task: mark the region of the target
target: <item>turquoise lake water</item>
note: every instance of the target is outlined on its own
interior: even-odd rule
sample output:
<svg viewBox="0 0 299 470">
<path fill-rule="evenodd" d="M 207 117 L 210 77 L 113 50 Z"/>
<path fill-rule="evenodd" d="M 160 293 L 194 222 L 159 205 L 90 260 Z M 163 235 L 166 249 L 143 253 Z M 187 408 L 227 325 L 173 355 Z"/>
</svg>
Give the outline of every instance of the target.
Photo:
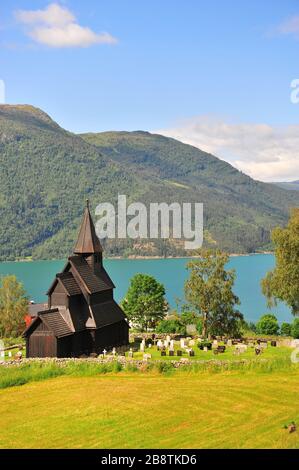
<svg viewBox="0 0 299 470">
<path fill-rule="evenodd" d="M 188 259 L 158 259 L 136 260 L 105 260 L 104 264 L 116 287 L 115 292 L 115 299 L 118 301 L 122 299 L 128 289 L 130 278 L 137 273 L 147 273 L 152 275 L 165 285 L 167 299 L 171 306 L 175 307 L 175 298 L 183 298 L 183 286 L 188 273 L 185 268 Z M 275 262 L 273 255 L 256 255 L 232 257 L 228 265 L 236 270 L 237 277 L 234 291 L 241 300 L 241 310 L 247 321 L 256 321 L 260 316 L 268 311 L 265 299 L 261 292 L 260 281 L 269 269 L 273 268 Z M 64 261 L 35 261 L 33 262 L 14 262 L 0 263 L 0 275 L 15 274 L 24 284 L 30 299 L 40 302 L 46 300 L 45 294 L 51 283 L 56 273 L 60 272 L 64 265 Z M 280 322 L 293 320 L 289 309 L 285 305 L 281 304 L 272 310 L 277 316 Z"/>
</svg>

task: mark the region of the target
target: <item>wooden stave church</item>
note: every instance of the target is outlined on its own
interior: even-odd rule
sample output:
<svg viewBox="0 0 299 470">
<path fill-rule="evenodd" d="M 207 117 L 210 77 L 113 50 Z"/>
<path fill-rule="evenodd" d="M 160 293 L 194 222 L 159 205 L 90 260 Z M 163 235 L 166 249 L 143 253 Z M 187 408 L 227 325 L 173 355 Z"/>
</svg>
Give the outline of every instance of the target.
<svg viewBox="0 0 299 470">
<path fill-rule="evenodd" d="M 99 354 L 114 347 L 123 346 L 129 344 L 129 326 L 124 313 L 113 298 L 113 290 L 115 286 L 103 266 L 103 250 L 95 231 L 94 225 L 87 202 L 78 238 L 73 255 L 69 257 L 67 262 L 61 273 L 57 274 L 48 291 L 48 308 L 41 310 L 26 329 L 23 335 L 26 340 L 26 357 L 79 357 L 83 355 Z"/>
</svg>

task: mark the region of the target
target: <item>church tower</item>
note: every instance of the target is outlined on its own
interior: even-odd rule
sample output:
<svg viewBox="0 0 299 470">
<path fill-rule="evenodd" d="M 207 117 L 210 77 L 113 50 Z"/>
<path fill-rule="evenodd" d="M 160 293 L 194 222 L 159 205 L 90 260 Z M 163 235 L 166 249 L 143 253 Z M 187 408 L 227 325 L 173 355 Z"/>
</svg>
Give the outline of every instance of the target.
<svg viewBox="0 0 299 470">
<path fill-rule="evenodd" d="M 99 239 L 96 234 L 95 227 L 90 213 L 89 200 L 86 201 L 86 206 L 77 241 L 74 250 L 74 254 L 84 257 L 87 262 L 94 272 L 95 271 L 102 266 L 102 256 L 103 250 Z"/>
</svg>

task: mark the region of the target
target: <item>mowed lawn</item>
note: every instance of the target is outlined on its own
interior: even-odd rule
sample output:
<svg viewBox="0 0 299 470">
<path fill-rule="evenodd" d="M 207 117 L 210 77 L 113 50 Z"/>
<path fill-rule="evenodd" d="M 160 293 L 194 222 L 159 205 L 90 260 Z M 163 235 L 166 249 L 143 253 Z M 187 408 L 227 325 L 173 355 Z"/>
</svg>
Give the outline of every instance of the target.
<svg viewBox="0 0 299 470">
<path fill-rule="evenodd" d="M 289 434 L 282 426 L 292 421 L 299 423 L 299 370 L 286 370 L 269 373 L 230 371 L 218 373 L 201 372 L 197 373 L 176 372 L 169 376 L 152 372 L 144 373 L 129 373 L 125 372 L 91 377 L 61 377 L 0 390 L 0 407 L 1 425 L 0 448 L 299 448 L 299 431 Z"/>
</svg>

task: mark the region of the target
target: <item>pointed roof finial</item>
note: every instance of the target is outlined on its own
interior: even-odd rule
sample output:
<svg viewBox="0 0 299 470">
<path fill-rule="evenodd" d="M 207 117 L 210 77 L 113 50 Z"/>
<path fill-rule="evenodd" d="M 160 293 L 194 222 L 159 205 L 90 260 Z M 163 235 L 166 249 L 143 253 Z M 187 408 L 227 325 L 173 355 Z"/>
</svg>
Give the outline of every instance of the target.
<svg viewBox="0 0 299 470">
<path fill-rule="evenodd" d="M 86 199 L 86 206 L 81 226 L 79 233 L 78 238 L 74 251 L 75 254 L 84 254 L 101 253 L 103 250 L 100 242 L 98 237 L 97 237 L 93 221 L 90 213 L 89 206 L 89 199 Z"/>
</svg>

